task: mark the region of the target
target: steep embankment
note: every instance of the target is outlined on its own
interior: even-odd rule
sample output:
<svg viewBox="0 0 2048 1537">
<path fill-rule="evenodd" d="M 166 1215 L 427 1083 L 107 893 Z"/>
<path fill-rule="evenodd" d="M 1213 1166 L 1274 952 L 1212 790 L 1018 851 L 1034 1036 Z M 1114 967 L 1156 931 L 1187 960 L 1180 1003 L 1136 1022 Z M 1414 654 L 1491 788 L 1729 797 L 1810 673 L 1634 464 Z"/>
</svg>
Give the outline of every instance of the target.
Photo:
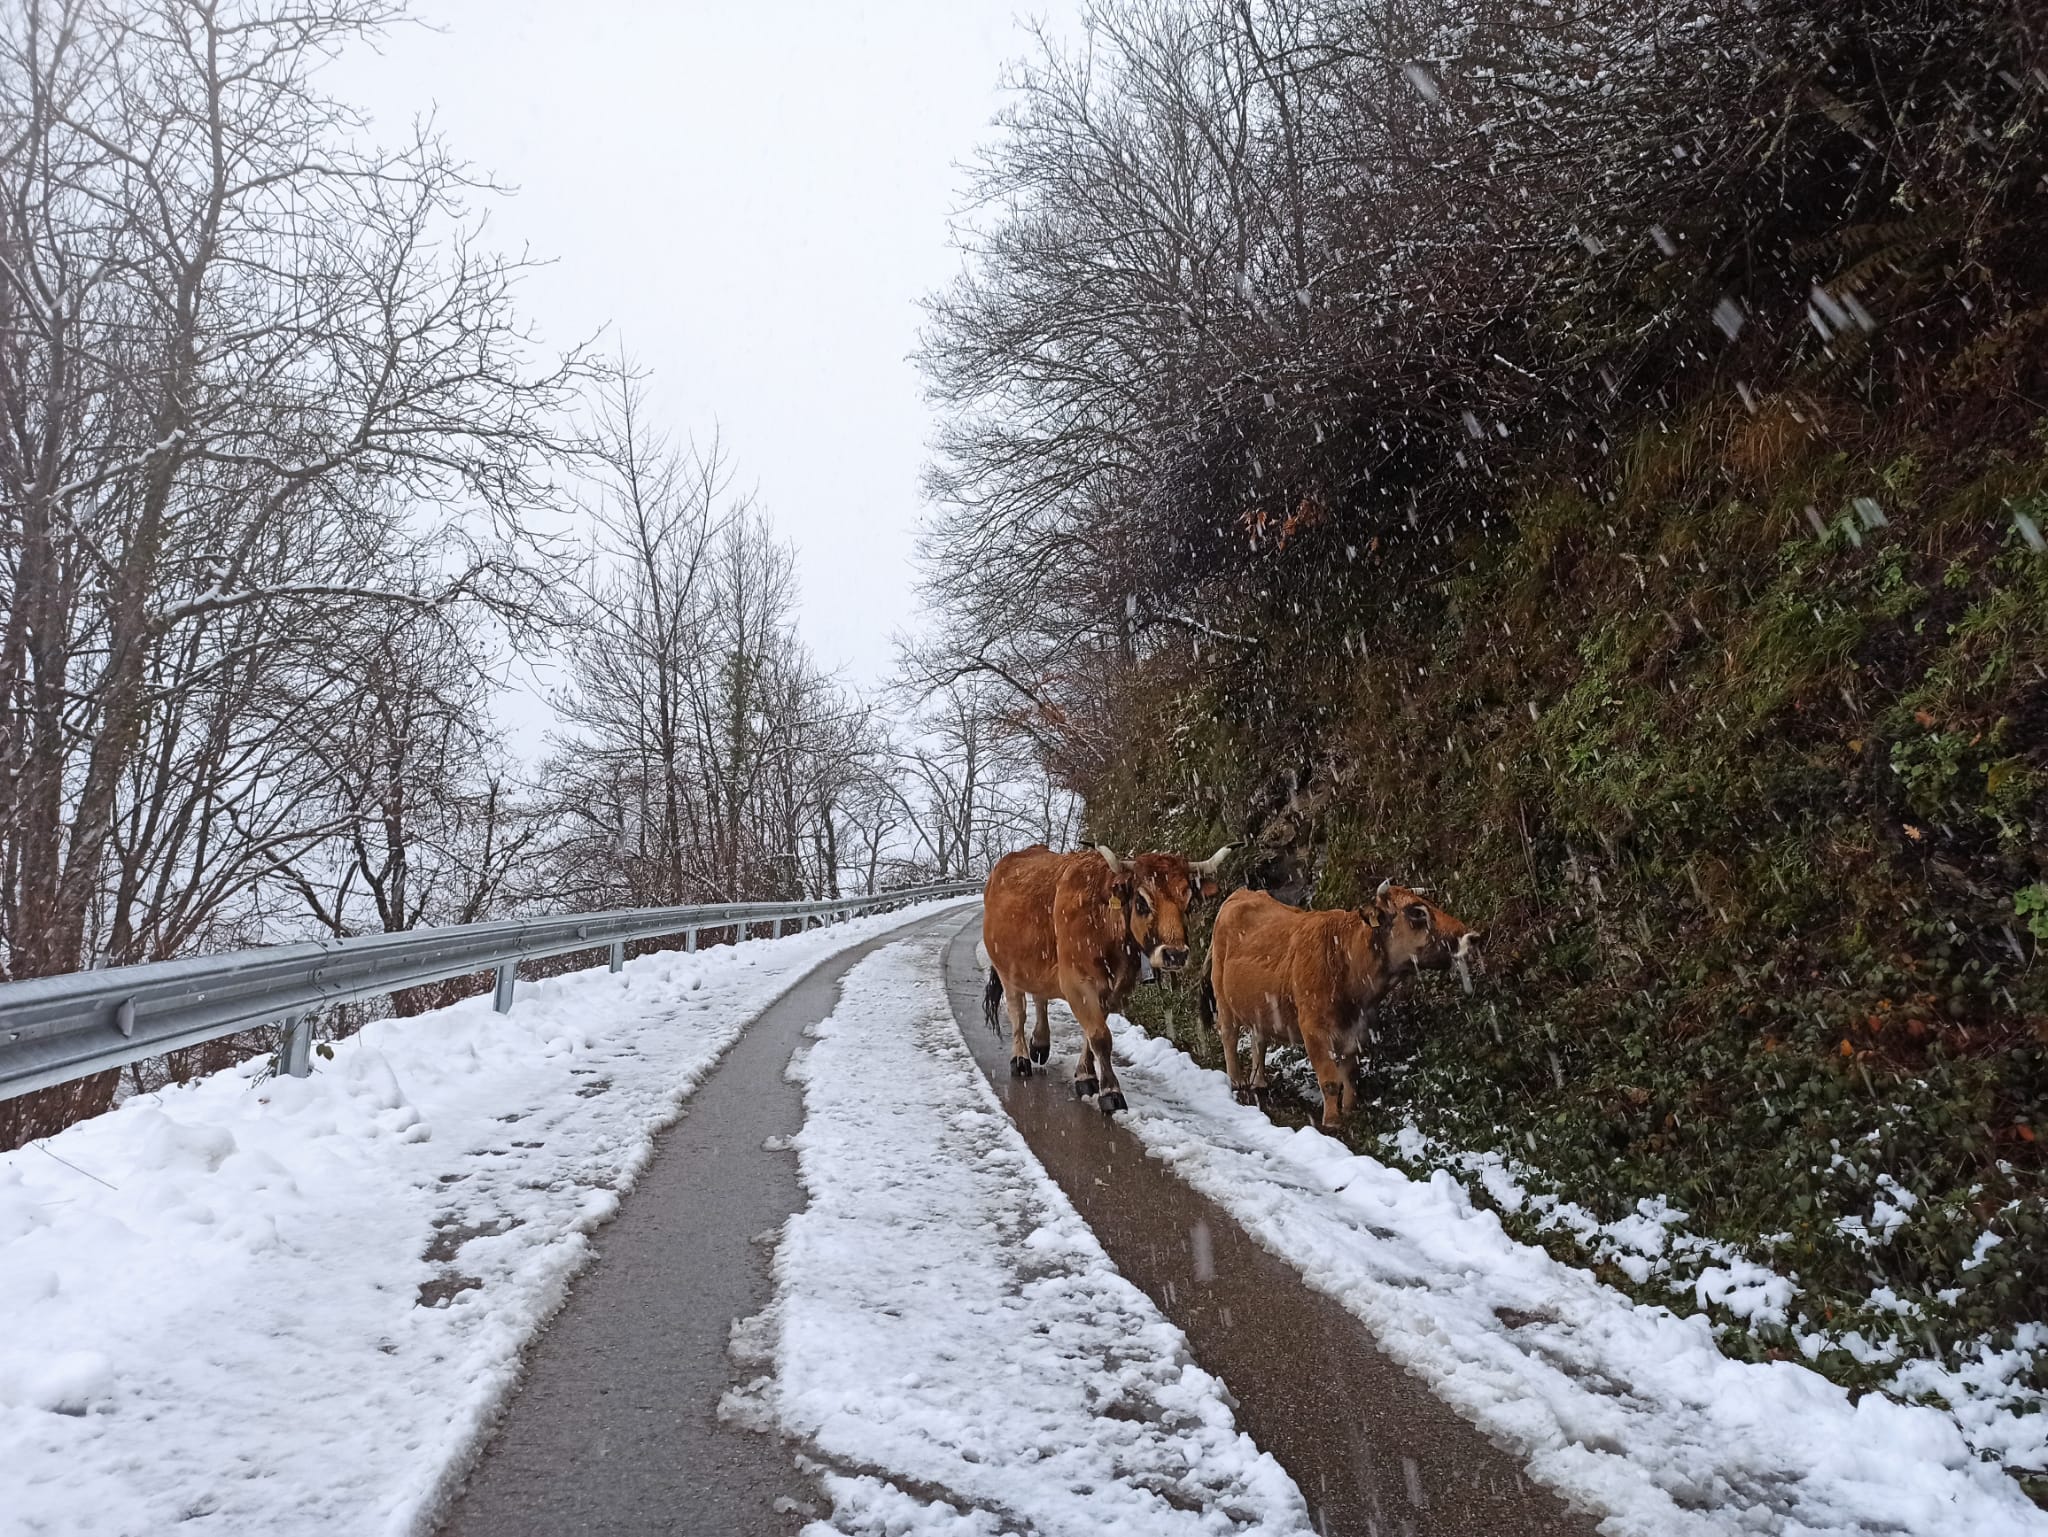
<svg viewBox="0 0 2048 1537">
<path fill-rule="evenodd" d="M 2048 918 L 2048 33 L 2040 7 L 2011 0 L 1665 0 L 1556 6 L 1469 0 L 1387 7 L 1106 3 L 1086 69 L 1054 53 L 1033 64 L 981 172 L 989 199 L 962 279 L 935 302 L 925 357 L 942 407 L 931 584 L 954 667 L 1014 686 L 1018 724 L 1087 804 L 1092 834 L 1127 845 L 1213 847 L 1220 833 L 1254 840 L 1237 877 L 1330 904 L 1358 900 L 1387 874 L 1422 882 L 1493 935 L 1489 973 L 1473 995 L 1431 986 L 1387 1014 L 1357 1144 L 1457 1170 L 1511 1222 L 1651 1300 L 1713 1310 L 1734 1353 L 1804 1355 L 1846 1383 L 1966 1401 L 1980 1451 L 2048 1476 L 2041 1383 L 2047 987 L 2037 956 Z"/>
<path fill-rule="evenodd" d="M 1220 823 L 1255 836 L 1249 880 L 1303 885 L 1316 906 L 1360 901 L 1383 873 L 1434 883 L 1448 907 L 1492 934 L 1488 973 L 1476 993 L 1426 985 L 1384 1021 L 1372 1097 L 1350 1140 L 1412 1165 L 1451 1162 L 1511 1223 L 1652 1301 L 1714 1308 L 1736 1354 L 1802 1354 L 1838 1380 L 1911 1394 L 1971 1392 L 2019 1410 L 2043 1384 L 2044 1091 L 2048 1091 L 2048 864 L 2040 835 L 2048 820 L 2048 429 L 2018 444 L 1972 439 L 1929 412 L 1920 430 L 1857 434 L 1823 397 L 1790 392 L 1641 432 L 1602 482 L 1529 485 L 1506 502 L 1506 530 L 1465 536 L 1436 574 L 1382 564 L 1383 595 L 1304 624 L 1275 601 L 1254 653 L 1167 697 L 1157 726 L 1178 754 L 1132 752 L 1089 797 L 1098 829 L 1133 841 L 1179 825 L 1197 843 Z M 1217 1044 L 1190 1035 L 1192 1010 L 1158 997 L 1141 1013 L 1213 1062 Z M 2042 1470 L 2044 1441 L 1987 1424 L 1981 1446 Z"/>
</svg>

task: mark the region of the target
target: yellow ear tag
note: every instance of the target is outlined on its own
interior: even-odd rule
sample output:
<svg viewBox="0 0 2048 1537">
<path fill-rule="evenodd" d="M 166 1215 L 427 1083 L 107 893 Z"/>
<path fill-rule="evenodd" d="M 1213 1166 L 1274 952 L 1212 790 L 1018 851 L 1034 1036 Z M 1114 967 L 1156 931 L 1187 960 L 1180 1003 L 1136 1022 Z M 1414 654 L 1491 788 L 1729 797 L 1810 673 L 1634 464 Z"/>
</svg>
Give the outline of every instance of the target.
<svg viewBox="0 0 2048 1537">
<path fill-rule="evenodd" d="M 1109 900 L 1108 904 L 1111 911 L 1120 913 L 1122 909 L 1122 903 L 1119 897 L 1112 895 Z"/>
</svg>

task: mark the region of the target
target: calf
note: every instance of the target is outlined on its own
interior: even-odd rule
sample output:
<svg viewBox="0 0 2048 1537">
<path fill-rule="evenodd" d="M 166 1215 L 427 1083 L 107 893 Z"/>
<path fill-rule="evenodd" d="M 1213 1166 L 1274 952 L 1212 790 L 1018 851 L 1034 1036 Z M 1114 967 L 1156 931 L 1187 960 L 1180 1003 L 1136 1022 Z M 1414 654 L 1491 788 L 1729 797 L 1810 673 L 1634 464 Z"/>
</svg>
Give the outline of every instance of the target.
<svg viewBox="0 0 2048 1537">
<path fill-rule="evenodd" d="M 1373 1010 L 1396 980 L 1410 972 L 1464 964 L 1482 937 L 1411 889 L 1384 881 L 1370 904 L 1358 910 L 1309 911 L 1287 906 L 1266 893 L 1242 890 L 1225 900 L 1217 915 L 1200 1005 L 1203 1022 L 1219 1031 L 1231 1085 L 1239 1102 L 1250 1103 L 1266 1089 L 1265 1050 L 1269 1043 L 1302 1045 L 1323 1094 L 1322 1127 L 1333 1130 L 1355 1105 L 1359 1053 Z M 1250 1078 L 1239 1072 L 1238 1032 L 1252 1033 Z"/>
<path fill-rule="evenodd" d="M 1006 997 L 1012 1026 L 1012 1073 L 1027 1077 L 1050 1057 L 1049 998 L 1064 998 L 1085 1036 L 1073 1081 L 1076 1097 L 1094 1095 L 1105 1114 L 1126 1108 L 1112 1064 L 1107 1016 L 1121 1008 L 1135 984 L 1154 973 L 1180 970 L 1187 962 L 1186 914 L 1195 900 L 1216 894 L 1216 870 L 1234 845 L 1226 845 L 1206 860 L 1193 861 L 1176 854 L 1149 852 L 1124 859 L 1105 847 L 1061 854 L 1039 845 L 1003 856 L 991 872 L 984 900 L 983 943 L 991 969 L 984 997 L 985 1014 L 992 1027 Z M 1027 1046 L 1024 1024 L 1027 995 L 1036 1003 L 1036 1030 Z"/>
</svg>

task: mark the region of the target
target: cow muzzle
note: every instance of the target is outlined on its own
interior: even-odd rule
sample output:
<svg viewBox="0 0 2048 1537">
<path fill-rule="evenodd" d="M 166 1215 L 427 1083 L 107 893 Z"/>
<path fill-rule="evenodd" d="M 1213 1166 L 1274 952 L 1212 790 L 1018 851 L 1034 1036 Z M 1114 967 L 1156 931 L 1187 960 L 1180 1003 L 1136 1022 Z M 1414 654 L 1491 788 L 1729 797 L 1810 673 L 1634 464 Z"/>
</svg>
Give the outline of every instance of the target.
<svg viewBox="0 0 2048 1537">
<path fill-rule="evenodd" d="M 1150 959 L 1154 968 L 1159 971 L 1178 971 L 1186 966 L 1189 952 L 1186 946 L 1173 947 L 1161 946 L 1155 948 L 1151 954 Z"/>
</svg>

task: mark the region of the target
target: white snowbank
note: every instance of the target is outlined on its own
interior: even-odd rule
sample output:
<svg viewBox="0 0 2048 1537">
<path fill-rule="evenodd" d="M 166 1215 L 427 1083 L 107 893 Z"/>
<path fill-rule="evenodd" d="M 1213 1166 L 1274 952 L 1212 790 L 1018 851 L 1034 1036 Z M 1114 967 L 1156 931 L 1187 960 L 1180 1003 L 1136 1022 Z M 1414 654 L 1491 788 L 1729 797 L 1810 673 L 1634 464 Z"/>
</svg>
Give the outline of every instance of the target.
<svg viewBox="0 0 2048 1537">
<path fill-rule="evenodd" d="M 1119 1018 L 1113 1021 L 1132 1130 L 1195 1187 L 1228 1208 L 1256 1238 L 1368 1324 L 1384 1348 L 1554 1488 L 1609 1514 L 1602 1532 L 1657 1537 L 1738 1531 L 1806 1537 L 1884 1532 L 1942 1537 L 2048 1533 L 2048 1518 L 1997 1468 L 1977 1460 L 1951 1416 L 1870 1394 L 1852 1404 L 1846 1391 L 1799 1364 L 1741 1364 L 1723 1356 L 1706 1321 L 1639 1304 L 1536 1248 L 1513 1241 L 1447 1171 L 1421 1184 L 1310 1129 L 1289 1130 L 1232 1101 L 1226 1079 Z M 1644 1247 L 1666 1214 L 1644 1211 Z"/>
<path fill-rule="evenodd" d="M 1702 1308 L 1710 1303 L 1747 1322 L 1785 1325 L 1797 1288 L 1793 1281 L 1729 1244 L 1693 1233 L 1684 1226 L 1687 1215 L 1661 1196 L 1639 1200 L 1635 1211 L 1619 1220 L 1603 1221 L 1581 1205 L 1528 1187 L 1525 1168 L 1497 1152 L 1458 1150 L 1435 1143 L 1410 1122 L 1382 1139 L 1410 1162 L 1445 1165 L 1478 1182 L 1494 1202 L 1512 1214 L 1531 1209 L 1545 1227 L 1568 1231 L 1589 1258 L 1613 1263 L 1640 1285 L 1661 1277 L 1672 1291 L 1691 1293 Z"/>
<path fill-rule="evenodd" d="M 1458 1150 L 1431 1140 L 1411 1123 L 1381 1138 L 1409 1162 L 1445 1166 L 1476 1182 L 1506 1212 L 1531 1211 L 1543 1227 L 1566 1231 L 1588 1259 L 1614 1263 L 1641 1286 L 1655 1279 L 1673 1293 L 1691 1294 L 1700 1307 L 1715 1306 L 1754 1328 L 1765 1323 L 1784 1328 L 1807 1361 L 1829 1350 L 1844 1350 L 1864 1364 L 1896 1365 L 1887 1385 L 1894 1397 L 1944 1404 L 1973 1451 L 2017 1470 L 2048 1471 L 2048 1400 L 2030 1384 L 2032 1368 L 2048 1349 L 2048 1326 L 2030 1322 L 2003 1347 L 1983 1337 L 1952 1350 L 1956 1365 L 1903 1353 L 1896 1333 L 1837 1325 L 1813 1328 L 1809 1307 L 1800 1323 L 1793 1307 L 1800 1290 L 1796 1279 L 1734 1245 L 1693 1233 L 1684 1226 L 1687 1217 L 1661 1197 L 1641 1199 L 1634 1214 L 1605 1222 L 1581 1205 L 1533 1188 L 1532 1171 L 1495 1151 Z M 1879 1173 L 1872 1218 L 1844 1217 L 1837 1226 L 1867 1242 L 1885 1243 L 1907 1220 L 1919 1200 L 1888 1174 Z M 1869 1313 L 1913 1320 L 1922 1316 L 1921 1304 L 1880 1285 L 1862 1301 Z M 1962 1271 L 1974 1270 L 2002 1238 L 1982 1232 Z M 1935 1294 L 1951 1304 L 1963 1293 L 1959 1288 Z M 1834 1166 L 1849 1166 L 1837 1152 Z"/>
<path fill-rule="evenodd" d="M 1222 1385 L 1190 1360 L 1184 1336 L 1119 1272 L 1012 1126 L 959 1037 L 940 978 L 941 937 L 905 940 L 868 958 L 848 976 L 840 1005 L 791 1071 L 805 1085 L 806 1125 L 797 1142 L 809 1207 L 789 1222 L 776 1261 L 778 1288 L 771 1318 L 777 1376 L 728 1402 L 742 1416 L 763 1402 L 826 1463 L 821 1480 L 834 1514 L 807 1532 L 973 1537 L 1009 1532 L 1154 1534 L 1307 1531 L 1306 1505 L 1283 1469 L 1236 1428 Z"/>
<path fill-rule="evenodd" d="M 148 1096 L 0 1159 L 0 1525 L 8 1533 L 155 1534 L 202 1515 L 207 1533 L 406 1533 L 428 1520 L 519 1372 L 519 1352 L 588 1254 L 587 1233 L 613 1212 L 648 1157 L 652 1138 L 748 1020 L 822 958 L 907 921 L 900 912 L 770 941 L 634 960 L 617 976 L 601 970 L 522 985 L 511 1014 L 495 1015 L 486 997 L 406 1020 L 379 1021 L 343 1043 L 304 1080 L 266 1078 L 261 1061 Z"/>
</svg>

